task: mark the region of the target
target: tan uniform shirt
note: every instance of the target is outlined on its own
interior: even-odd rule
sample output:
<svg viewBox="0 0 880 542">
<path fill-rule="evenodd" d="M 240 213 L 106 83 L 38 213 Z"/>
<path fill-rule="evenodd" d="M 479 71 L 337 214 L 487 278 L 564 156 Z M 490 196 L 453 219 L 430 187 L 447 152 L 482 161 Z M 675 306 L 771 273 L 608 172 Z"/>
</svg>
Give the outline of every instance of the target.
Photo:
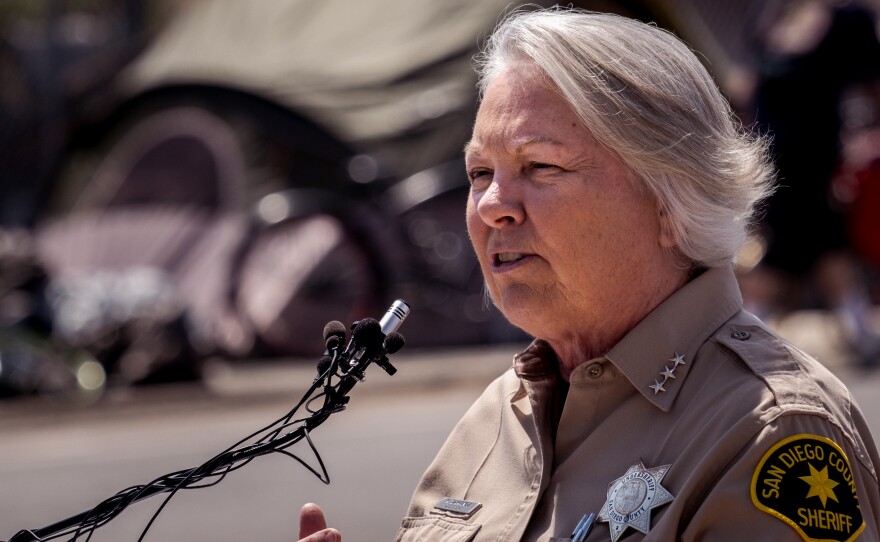
<svg viewBox="0 0 880 542">
<path fill-rule="evenodd" d="M 513 368 L 490 385 L 457 426 L 420 482 L 397 537 L 398 541 L 567 541 L 584 514 L 602 512 L 607 522 L 596 523 L 586 540 L 699 540 L 718 541 L 879 540 L 880 494 L 875 467 L 880 461 L 866 423 L 848 391 L 826 368 L 772 333 L 760 321 L 742 310 L 740 293 L 730 268 L 708 270 L 670 297 L 643 320 L 603 358 L 579 366 L 571 376 L 568 391 L 557 373 L 554 353 L 540 340 L 515 358 Z M 435 508 L 444 497 L 481 504 L 475 511 L 463 513 Z"/>
</svg>

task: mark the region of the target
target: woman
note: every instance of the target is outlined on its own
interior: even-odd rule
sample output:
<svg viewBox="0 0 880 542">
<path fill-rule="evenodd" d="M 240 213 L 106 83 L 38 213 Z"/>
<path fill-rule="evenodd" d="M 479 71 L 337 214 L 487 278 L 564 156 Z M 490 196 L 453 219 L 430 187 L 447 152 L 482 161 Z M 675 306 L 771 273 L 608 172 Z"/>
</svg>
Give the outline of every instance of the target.
<svg viewBox="0 0 880 542">
<path fill-rule="evenodd" d="M 875 467 L 880 460 L 864 421 L 845 388 L 819 364 L 775 335 L 744 310 L 730 262 L 744 237 L 755 207 L 772 189 L 765 142 L 744 136 L 709 75 L 683 43 L 655 27 L 615 16 L 559 9 L 510 15 L 496 30 L 480 63 L 482 101 L 465 157 L 472 190 L 467 209 L 468 227 L 492 300 L 510 321 L 537 338 L 514 362 L 512 369 L 490 385 L 457 426 L 419 484 L 397 540 L 729 540 L 876 540 L 880 500 Z M 303 537 L 323 526 L 318 509 L 305 508 Z M 335 530 L 316 534 L 336 540 Z"/>
</svg>

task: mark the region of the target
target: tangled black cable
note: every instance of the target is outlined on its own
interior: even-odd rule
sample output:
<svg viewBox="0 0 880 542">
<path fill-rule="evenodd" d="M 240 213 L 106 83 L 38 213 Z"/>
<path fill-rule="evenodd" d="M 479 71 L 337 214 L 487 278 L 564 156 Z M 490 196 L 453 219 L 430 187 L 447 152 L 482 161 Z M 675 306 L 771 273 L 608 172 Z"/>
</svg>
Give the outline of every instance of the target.
<svg viewBox="0 0 880 542">
<path fill-rule="evenodd" d="M 329 475 L 317 449 L 311 439 L 310 432 L 334 413 L 344 410 L 349 400 L 348 394 L 357 382 L 363 381 L 366 367 L 374 362 L 392 376 L 396 371 L 387 358 L 404 346 L 403 337 L 396 331 L 409 313 L 409 307 L 403 300 L 396 300 L 379 322 L 370 318 L 354 322 L 351 337 L 346 346 L 346 329 L 339 321 L 329 322 L 323 331 L 328 350 L 318 363 L 318 375 L 298 403 L 282 417 L 239 441 L 199 466 L 164 475 L 146 484 L 126 488 L 87 511 L 42 528 L 17 532 L 8 542 L 33 542 L 54 540 L 64 537 L 73 542 L 82 538 L 88 542 L 95 531 L 121 514 L 129 505 L 159 494 L 168 494 L 154 513 L 137 540 L 142 541 L 157 518 L 179 490 L 211 487 L 221 482 L 228 474 L 245 466 L 257 457 L 278 453 L 294 459 L 325 484 L 330 484 Z M 306 440 L 318 463 L 317 469 L 287 449 L 302 439 Z M 296 414 L 303 406 L 308 415 L 296 418 Z"/>
</svg>

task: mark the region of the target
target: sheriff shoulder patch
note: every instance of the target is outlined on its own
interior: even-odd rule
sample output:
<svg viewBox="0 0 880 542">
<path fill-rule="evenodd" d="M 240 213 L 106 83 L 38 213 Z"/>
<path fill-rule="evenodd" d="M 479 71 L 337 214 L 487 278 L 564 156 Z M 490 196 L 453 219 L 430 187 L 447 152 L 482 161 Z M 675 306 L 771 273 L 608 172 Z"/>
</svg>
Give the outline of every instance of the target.
<svg viewBox="0 0 880 542">
<path fill-rule="evenodd" d="M 806 434 L 799 434 L 780 441 L 766 452 L 755 470 L 751 485 L 751 498 L 756 507 L 776 517 L 793 527 L 805 541 L 852 541 L 866 528 L 861 514 L 853 475 L 849 461 L 840 447 L 830 439 L 821 436 Z"/>
</svg>

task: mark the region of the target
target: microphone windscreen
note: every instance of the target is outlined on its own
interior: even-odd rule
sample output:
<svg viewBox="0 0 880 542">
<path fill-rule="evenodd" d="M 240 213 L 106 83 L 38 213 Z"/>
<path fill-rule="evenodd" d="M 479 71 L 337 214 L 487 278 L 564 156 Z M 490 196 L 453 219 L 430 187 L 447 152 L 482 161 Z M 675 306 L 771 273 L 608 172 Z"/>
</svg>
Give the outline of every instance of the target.
<svg viewBox="0 0 880 542">
<path fill-rule="evenodd" d="M 325 326 L 323 330 L 323 335 L 325 342 L 331 337 L 339 337 L 344 340 L 346 332 L 345 326 L 341 322 L 337 321 L 329 321 Z"/>
<path fill-rule="evenodd" d="M 332 362 L 332 356 L 327 355 L 320 358 L 317 364 L 317 371 L 319 375 L 324 374 L 330 366 Z"/>
<path fill-rule="evenodd" d="M 401 349 L 405 345 L 405 341 L 404 336 L 397 332 L 391 332 L 385 340 L 384 345 L 387 353 L 391 354 L 395 353 Z"/>
<path fill-rule="evenodd" d="M 357 345 L 363 347 L 371 347 L 381 345 L 384 338 L 384 333 L 382 333 L 380 325 L 377 320 L 370 318 L 365 318 L 356 324 L 352 332 L 352 336 Z"/>
</svg>

